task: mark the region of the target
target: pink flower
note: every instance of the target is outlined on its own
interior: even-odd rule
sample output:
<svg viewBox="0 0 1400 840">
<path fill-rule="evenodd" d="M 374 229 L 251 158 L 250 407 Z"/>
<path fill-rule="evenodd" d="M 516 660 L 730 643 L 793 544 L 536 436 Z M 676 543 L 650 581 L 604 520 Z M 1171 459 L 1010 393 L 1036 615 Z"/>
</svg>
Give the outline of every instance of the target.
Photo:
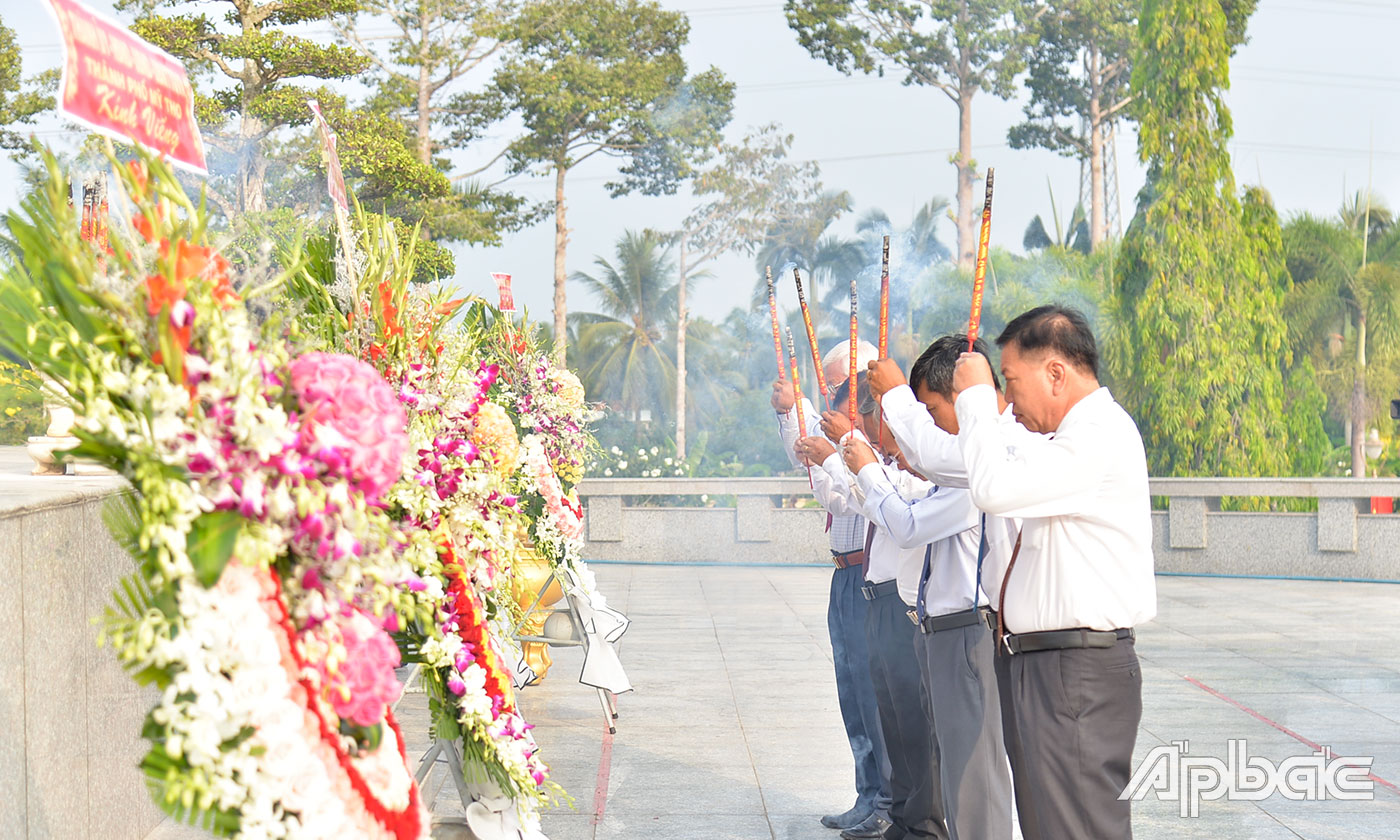
<svg viewBox="0 0 1400 840">
<path fill-rule="evenodd" d="M 370 502 L 375 502 L 401 475 L 403 457 L 408 447 L 405 415 L 393 389 L 371 365 L 347 355 L 315 352 L 301 355 L 290 366 L 291 387 L 299 398 L 308 427 L 332 430 L 336 435 L 317 436 L 323 442 L 331 438 L 344 447 L 350 474 Z"/>
<path fill-rule="evenodd" d="M 339 690 L 333 688 L 330 693 L 336 714 L 362 726 L 371 726 L 383 720 L 386 708 L 398 698 L 401 688 L 392 670 L 400 663 L 399 651 L 392 639 L 361 613 L 355 613 L 342 629 L 346 656 L 335 676 Z"/>
</svg>

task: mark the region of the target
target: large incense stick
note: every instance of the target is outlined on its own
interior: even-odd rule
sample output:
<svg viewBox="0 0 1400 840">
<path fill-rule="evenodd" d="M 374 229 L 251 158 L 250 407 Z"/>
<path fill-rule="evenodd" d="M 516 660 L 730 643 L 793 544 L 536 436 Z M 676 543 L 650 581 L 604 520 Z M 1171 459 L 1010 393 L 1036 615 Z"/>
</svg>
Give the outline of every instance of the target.
<svg viewBox="0 0 1400 840">
<path fill-rule="evenodd" d="M 982 306 L 983 292 L 987 265 L 991 218 L 994 170 L 990 167 L 987 172 L 985 201 L 979 236 L 977 256 L 975 267 L 973 292 L 968 332 L 969 345 L 968 352 L 972 352 L 979 330 Z"/>
<path fill-rule="evenodd" d="M 877 358 L 883 359 L 888 357 L 889 294 L 890 289 L 889 272 L 889 254 L 890 236 L 884 235 L 882 243 L 881 282 L 878 323 L 878 347 Z M 882 418 L 882 406 L 879 406 L 876 414 L 874 435 L 877 441 L 881 435 L 880 426 Z"/>
<path fill-rule="evenodd" d="M 848 373 L 847 387 L 848 391 L 847 407 L 848 419 L 851 430 L 855 431 L 857 410 L 856 393 L 858 326 L 857 297 L 857 283 L 854 276 L 850 282 L 850 323 Z"/>
<path fill-rule="evenodd" d="M 808 430 L 805 420 L 805 413 L 803 407 L 803 397 L 800 384 L 797 359 L 791 329 L 787 327 L 786 332 L 789 354 L 794 395 L 794 404 L 796 409 L 798 426 L 797 441 L 808 436 Z M 811 482 L 811 473 L 810 465 L 807 469 L 809 477 L 809 485 Z"/>
<path fill-rule="evenodd" d="M 778 370 L 779 381 L 786 380 L 786 365 L 784 358 L 775 294 L 771 271 L 771 266 L 765 268 L 769 304 L 774 346 Z"/>
<path fill-rule="evenodd" d="M 881 284 L 879 307 L 878 358 L 888 358 L 888 324 L 890 283 L 889 276 L 889 257 L 890 237 L 886 234 L 883 238 L 882 249 Z"/>
<path fill-rule="evenodd" d="M 813 360 L 818 387 L 827 409 L 830 410 L 830 395 L 828 391 L 809 308 L 806 300 L 798 268 L 794 267 L 793 272 L 800 306 Z"/>
</svg>

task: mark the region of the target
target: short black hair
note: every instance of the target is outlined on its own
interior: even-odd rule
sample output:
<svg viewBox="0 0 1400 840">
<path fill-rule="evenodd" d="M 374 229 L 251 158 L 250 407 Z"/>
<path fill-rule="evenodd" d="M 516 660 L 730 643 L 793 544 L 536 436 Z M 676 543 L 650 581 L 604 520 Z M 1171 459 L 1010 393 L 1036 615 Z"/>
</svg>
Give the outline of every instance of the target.
<svg viewBox="0 0 1400 840">
<path fill-rule="evenodd" d="M 953 395 L 953 374 L 958 359 L 968 348 L 968 337 L 962 333 L 940 337 L 927 347 L 910 368 L 909 379 L 912 387 L 922 386 L 928 391 L 950 399 Z M 990 358 L 986 344 L 980 337 L 973 345 L 973 351 Z M 997 390 L 1001 388 L 999 380 L 994 370 L 993 383 Z"/>
<path fill-rule="evenodd" d="M 1084 315 L 1076 309 L 1057 305 L 1045 305 L 1030 310 L 1018 316 L 1009 323 L 995 341 L 999 348 L 1013 342 L 1022 353 L 1048 350 L 1060 356 L 1076 368 L 1097 378 L 1099 356 L 1094 335 Z"/>
</svg>

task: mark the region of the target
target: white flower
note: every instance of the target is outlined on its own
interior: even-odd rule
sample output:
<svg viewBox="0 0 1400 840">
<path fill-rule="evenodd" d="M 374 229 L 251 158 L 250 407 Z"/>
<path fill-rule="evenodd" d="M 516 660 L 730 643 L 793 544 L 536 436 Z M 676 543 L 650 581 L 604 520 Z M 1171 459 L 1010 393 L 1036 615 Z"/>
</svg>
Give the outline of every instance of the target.
<svg viewBox="0 0 1400 840">
<path fill-rule="evenodd" d="M 620 470 L 626 470 L 628 466 L 628 462 L 625 460 L 623 460 L 618 462 L 617 469 Z"/>
<path fill-rule="evenodd" d="M 604 476 L 611 476 L 614 474 L 613 473 L 612 469 L 608 468 L 604 470 Z"/>
</svg>

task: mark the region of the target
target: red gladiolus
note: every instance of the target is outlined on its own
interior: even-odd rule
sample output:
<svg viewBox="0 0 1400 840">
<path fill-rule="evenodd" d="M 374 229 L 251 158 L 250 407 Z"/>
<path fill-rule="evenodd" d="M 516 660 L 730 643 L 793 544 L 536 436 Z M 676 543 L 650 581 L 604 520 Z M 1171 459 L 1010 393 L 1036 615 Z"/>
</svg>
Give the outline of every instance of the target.
<svg viewBox="0 0 1400 840">
<path fill-rule="evenodd" d="M 172 307 L 175 303 L 184 299 L 186 292 L 185 284 L 180 280 L 169 281 L 162 275 L 151 275 L 146 279 L 147 301 L 148 314 L 152 317 L 159 315 L 164 308 Z"/>
</svg>

